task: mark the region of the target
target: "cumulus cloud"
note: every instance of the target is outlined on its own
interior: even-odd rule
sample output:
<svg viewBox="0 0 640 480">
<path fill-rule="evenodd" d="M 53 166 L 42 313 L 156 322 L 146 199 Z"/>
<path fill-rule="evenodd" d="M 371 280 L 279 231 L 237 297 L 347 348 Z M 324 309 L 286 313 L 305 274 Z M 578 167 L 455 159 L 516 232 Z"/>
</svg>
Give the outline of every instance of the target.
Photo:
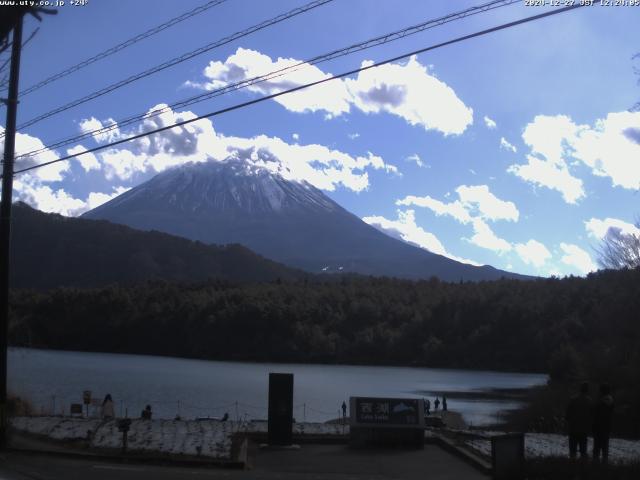
<svg viewBox="0 0 640 480">
<path fill-rule="evenodd" d="M 472 223 L 474 233 L 472 237 L 467 239 L 470 242 L 478 246 L 495 252 L 501 254 L 509 251 L 512 249 L 512 245 L 504 239 L 497 236 L 486 222 L 480 218 L 473 218 Z"/>
<path fill-rule="evenodd" d="M 609 113 L 606 118 L 597 120 L 593 125 L 577 125 L 566 115 L 551 116 L 539 115 L 524 129 L 523 140 L 532 149 L 525 164 L 513 165 L 509 167 L 508 171 L 533 184 L 559 191 L 567 203 L 574 204 L 585 196 L 582 180 L 574 176 L 570 171 L 571 165 L 575 163 L 587 165 L 593 175 L 610 178 L 612 185 L 628 189 L 636 189 L 640 187 L 640 145 L 639 139 L 640 112 L 626 112 Z"/>
<path fill-rule="evenodd" d="M 501 200 L 491 193 L 487 185 L 470 186 L 462 185 L 455 189 L 460 199 L 470 213 L 477 212 L 481 218 L 494 221 L 499 220 L 518 221 L 519 217 L 519 212 L 514 202 Z"/>
<path fill-rule="evenodd" d="M 253 50 L 240 48 L 223 62 L 212 60 L 203 72 L 208 81 L 201 86 L 208 90 L 218 89 L 239 82 L 268 74 L 273 71 L 277 71 L 300 64 L 299 60 L 288 58 L 279 58 L 274 61 L 268 56 Z M 351 95 L 342 81 L 336 80 L 278 97 L 274 99 L 288 110 L 299 113 L 321 111 L 325 112 L 331 116 L 337 116 L 350 111 L 351 101 Z M 285 76 L 278 77 L 248 86 L 247 90 L 264 95 L 270 95 L 305 84 L 331 77 L 316 66 L 304 64 L 304 68 L 295 68 Z"/>
<path fill-rule="evenodd" d="M 511 152 L 515 153 L 517 152 L 517 148 L 503 137 L 501 137 L 500 142 L 500 148 L 511 151 Z"/>
<path fill-rule="evenodd" d="M 112 187 L 112 193 L 91 192 L 85 200 L 80 199 L 75 197 L 63 188 L 53 188 L 49 185 L 44 185 L 36 181 L 32 178 L 17 178 L 14 183 L 16 199 L 22 201 L 43 212 L 60 214 L 66 216 L 77 216 L 104 203 L 117 196 L 129 190 L 129 188 L 121 187 Z"/>
<path fill-rule="evenodd" d="M 446 250 L 444 246 L 434 234 L 425 230 L 416 224 L 414 210 L 397 210 L 397 220 L 391 220 L 381 216 L 375 216 L 363 217 L 362 220 L 391 236 L 402 240 L 413 245 L 460 262 L 479 266 L 480 264 L 471 260 L 461 258 L 451 254 Z"/>
<path fill-rule="evenodd" d="M 113 187 L 111 193 L 93 192 L 90 193 L 87 198 L 85 204 L 87 211 L 98 207 L 116 197 L 130 190 L 130 187 L 124 187 L 120 186 L 118 187 Z"/>
<path fill-rule="evenodd" d="M 173 128 L 133 141 L 118 148 L 109 149 L 99 154 L 107 178 L 129 180 L 137 173 L 160 172 L 175 165 L 194 162 L 221 161 L 231 157 L 243 158 L 248 162 L 279 174 L 289 180 L 306 181 L 323 190 L 334 190 L 339 186 L 360 192 L 369 186 L 368 170 L 380 170 L 393 174 L 399 174 L 396 167 L 387 163 L 380 157 L 370 152 L 363 155 L 355 156 L 317 144 L 291 144 L 277 137 L 260 136 L 249 138 L 227 136 L 216 133 L 210 120 L 202 119 L 187 125 Z M 163 103 L 152 108 L 148 112 L 163 111 L 161 115 L 149 116 L 139 128 L 125 134 L 130 135 L 149 131 L 195 117 L 192 112 L 173 112 Z"/>
<path fill-rule="evenodd" d="M 491 129 L 495 129 L 497 126 L 496 122 L 494 120 L 489 117 L 485 115 L 483 119 L 485 124 L 487 128 Z"/>
<path fill-rule="evenodd" d="M 298 141 L 300 137 L 298 133 L 294 133 L 293 132 L 292 137 L 295 141 Z"/>
<path fill-rule="evenodd" d="M 361 136 L 360 135 L 359 133 L 350 133 L 352 134 L 348 134 L 349 139 L 353 140 Z"/>
<path fill-rule="evenodd" d="M 44 149 L 45 145 L 39 138 L 23 133 L 17 132 L 15 139 L 16 160 L 14 166 L 15 171 L 31 167 L 35 165 L 56 160 L 61 157 L 55 151 L 48 149 L 36 155 L 22 156 L 28 152 Z M 36 169 L 21 175 L 27 177 L 32 177 L 36 180 L 49 182 L 62 180 L 64 176 L 70 169 L 69 162 L 60 162 Z M 0 159 L 4 154 L 4 141 L 0 141 Z M 5 128 L 0 125 L 0 134 L 4 134 Z"/>
<path fill-rule="evenodd" d="M 411 195 L 395 202 L 397 205 L 408 206 L 413 205 L 428 208 L 438 215 L 446 215 L 451 216 L 463 224 L 470 223 L 475 217 L 493 221 L 499 220 L 518 221 L 519 217 L 519 211 L 513 202 L 501 200 L 492 193 L 487 185 L 472 186 L 462 185 L 455 189 L 459 199 L 448 203 L 440 201 L 429 196 L 419 197 Z"/>
<path fill-rule="evenodd" d="M 108 119 L 103 122 L 93 117 L 81 120 L 79 123 L 79 129 L 84 134 L 100 131 L 97 133 L 93 134 L 93 138 L 100 143 L 112 142 L 121 138 L 121 134 L 116 121 L 111 118 Z"/>
<path fill-rule="evenodd" d="M 101 165 L 96 156 L 92 153 L 85 153 L 77 157 L 76 158 L 86 173 L 92 170 L 101 170 Z M 77 145 L 77 146 L 67 149 L 67 155 L 74 155 L 82 153 L 88 151 L 85 147 L 81 145 Z"/>
<path fill-rule="evenodd" d="M 415 206 L 427 208 L 433 211 L 438 216 L 451 216 L 463 224 L 470 223 L 472 219 L 471 216 L 464 205 L 458 200 L 452 202 L 446 203 L 428 196 L 421 197 L 410 195 L 403 199 L 395 201 L 397 206 Z"/>
<path fill-rule="evenodd" d="M 84 201 L 76 198 L 69 194 L 63 189 L 53 189 L 48 185 L 27 182 L 17 179 L 14 184 L 15 190 L 15 198 L 26 203 L 39 210 L 49 213 L 58 213 L 67 216 L 74 216 L 78 215 L 86 210 L 86 205 Z"/>
<path fill-rule="evenodd" d="M 602 240 L 609 234 L 611 230 L 615 230 L 623 235 L 633 235 L 640 236 L 640 230 L 637 226 L 623 221 L 619 219 L 607 217 L 606 219 L 602 219 L 592 218 L 585 222 L 585 228 L 589 235 L 591 237 L 597 240 Z"/>
<path fill-rule="evenodd" d="M 525 243 L 518 243 L 514 245 L 514 249 L 521 259 L 527 264 L 533 265 L 538 268 L 542 267 L 552 256 L 551 252 L 547 249 L 545 245 L 535 240 L 531 239 Z"/>
<path fill-rule="evenodd" d="M 356 79 L 348 79 L 344 81 L 353 96 L 354 105 L 366 113 L 378 113 L 383 111 L 399 116 L 412 125 L 418 125 L 427 130 L 436 130 L 446 135 L 463 133 L 473 121 L 473 111 L 460 100 L 453 89 L 430 73 L 427 68 L 418 61 L 416 56 L 412 56 L 406 64 L 389 64 L 360 72 Z M 362 67 L 372 65 L 372 61 L 364 61 Z"/>
<path fill-rule="evenodd" d="M 563 263 L 576 269 L 579 273 L 584 274 L 597 270 L 597 267 L 587 252 L 576 245 L 573 244 L 561 243 L 560 246 L 564 254 L 561 259 Z"/>
<path fill-rule="evenodd" d="M 435 130 L 447 135 L 463 133 L 473 121 L 473 111 L 460 100 L 453 89 L 434 75 L 413 56 L 406 64 L 389 64 L 359 72 L 355 78 L 339 79 L 278 97 L 273 99 L 289 110 L 298 113 L 322 111 L 328 119 L 350 112 L 352 106 L 366 113 L 378 113 L 385 112 L 400 117 L 410 124 L 420 126 L 426 130 Z M 221 88 L 235 83 L 267 74 L 274 71 L 300 64 L 299 60 L 288 58 L 279 58 L 275 60 L 257 51 L 240 48 L 223 62 L 213 61 L 203 70 L 207 81 L 201 85 L 190 81 L 189 85 L 210 90 Z M 303 63 L 285 76 L 274 78 L 248 86 L 247 90 L 265 95 L 273 94 L 308 83 L 328 78 L 332 76 L 315 66 Z M 371 66 L 373 62 L 364 60 L 362 67 Z"/>
</svg>

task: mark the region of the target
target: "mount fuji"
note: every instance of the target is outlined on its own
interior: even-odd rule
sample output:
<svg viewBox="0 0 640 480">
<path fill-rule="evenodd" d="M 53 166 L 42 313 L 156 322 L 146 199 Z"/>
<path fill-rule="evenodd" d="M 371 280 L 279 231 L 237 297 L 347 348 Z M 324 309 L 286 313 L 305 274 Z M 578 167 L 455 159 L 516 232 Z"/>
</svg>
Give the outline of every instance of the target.
<svg viewBox="0 0 640 480">
<path fill-rule="evenodd" d="M 106 220 L 142 230 L 156 230 L 207 243 L 223 244 L 238 243 L 270 259 L 314 273 L 345 272 L 416 279 L 435 277 L 448 281 L 497 279 L 502 277 L 528 278 L 486 266 L 478 267 L 458 262 L 411 245 L 381 232 L 346 210 L 308 182 L 289 180 L 267 168 L 253 164 L 245 160 L 232 158 L 223 162 L 190 163 L 162 172 L 144 183 L 84 214 L 85 218 Z"/>
</svg>

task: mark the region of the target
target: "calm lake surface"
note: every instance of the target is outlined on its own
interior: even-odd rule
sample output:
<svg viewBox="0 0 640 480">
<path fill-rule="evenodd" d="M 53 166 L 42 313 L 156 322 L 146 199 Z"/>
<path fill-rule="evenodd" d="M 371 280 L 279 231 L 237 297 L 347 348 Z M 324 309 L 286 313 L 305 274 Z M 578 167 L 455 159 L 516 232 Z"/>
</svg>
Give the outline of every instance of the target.
<svg viewBox="0 0 640 480">
<path fill-rule="evenodd" d="M 461 412 L 467 422 L 476 425 L 495 423 L 501 411 L 516 408 L 520 405 L 517 400 L 487 394 L 496 389 L 522 389 L 545 383 L 547 375 L 423 368 L 221 362 L 165 357 L 9 348 L 9 391 L 30 400 L 38 412 L 60 414 L 62 409 L 68 414 L 70 403 L 82 403 L 82 391 L 91 390 L 94 398 L 102 399 L 107 392 L 114 398 L 117 414 L 137 417 L 146 404 L 151 404 L 155 418 L 222 416 L 227 411 L 233 420 L 237 417 L 263 419 L 267 418 L 268 386 L 268 372 L 294 373 L 294 416 L 297 421 L 324 421 L 339 417 L 341 402 L 351 396 L 374 396 L 428 398 L 433 402 L 439 392 L 448 392 L 449 409 Z"/>
</svg>

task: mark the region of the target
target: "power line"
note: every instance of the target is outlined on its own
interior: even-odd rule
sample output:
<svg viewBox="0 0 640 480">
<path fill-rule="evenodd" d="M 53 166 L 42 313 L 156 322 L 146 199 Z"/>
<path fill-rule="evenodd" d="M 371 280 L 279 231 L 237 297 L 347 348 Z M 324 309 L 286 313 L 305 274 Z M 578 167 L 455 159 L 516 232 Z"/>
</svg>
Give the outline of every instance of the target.
<svg viewBox="0 0 640 480">
<path fill-rule="evenodd" d="M 221 46 L 298 15 L 333 1 L 334 0 L 315 0 L 305 5 L 294 9 L 290 11 L 231 35 L 174 58 L 140 73 L 131 76 L 78 99 L 40 115 L 18 126 L 19 130 L 23 129 L 59 113 L 87 102 L 111 92 L 131 83 L 154 74 L 188 60 L 213 49 Z"/>
<path fill-rule="evenodd" d="M 98 146 L 80 153 L 70 155 L 54 160 L 31 166 L 20 170 L 16 170 L 14 174 L 21 173 L 78 157 L 85 154 L 91 153 L 174 128 L 179 127 L 207 118 L 216 116 L 243 108 L 301 90 L 352 75 L 367 70 L 375 68 L 433 50 L 509 28 L 586 6 L 586 5 L 575 4 L 573 5 L 535 15 L 463 36 L 404 54 L 329 77 L 302 85 L 293 88 L 212 112 L 153 130 Z"/>
<path fill-rule="evenodd" d="M 281 68 L 259 76 L 244 80 L 176 102 L 165 107 L 149 112 L 142 113 L 116 122 L 112 124 L 65 139 L 56 142 L 39 149 L 19 154 L 16 158 L 21 157 L 36 155 L 48 150 L 72 144 L 87 138 L 105 134 L 118 128 L 157 116 L 163 113 L 188 106 L 260 83 L 277 78 L 300 69 L 321 63 L 384 44 L 454 21 L 474 15 L 517 3 L 521 0 L 494 0 L 486 3 L 417 24 L 339 49 Z"/>
<path fill-rule="evenodd" d="M 168 28 L 219 5 L 228 0 L 212 0 L 202 5 L 195 8 L 131 38 L 93 56 L 43 80 L 21 92 L 20 98 L 39 89 L 49 84 L 80 70 L 85 67 L 114 54 L 132 45 L 163 31 Z"/>
</svg>

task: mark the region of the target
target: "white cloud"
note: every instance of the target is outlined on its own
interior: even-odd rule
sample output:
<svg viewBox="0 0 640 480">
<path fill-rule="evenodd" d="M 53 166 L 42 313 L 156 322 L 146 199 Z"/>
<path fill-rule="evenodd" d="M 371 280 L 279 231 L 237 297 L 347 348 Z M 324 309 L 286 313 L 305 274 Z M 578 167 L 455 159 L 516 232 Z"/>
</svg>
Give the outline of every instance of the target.
<svg viewBox="0 0 640 480">
<path fill-rule="evenodd" d="M 463 133 L 473 122 L 473 110 L 465 105 L 457 96 L 453 89 L 430 73 L 427 68 L 418 61 L 416 56 L 412 56 L 406 64 L 389 64 L 360 72 L 356 79 L 348 79 L 344 81 L 353 97 L 354 104 L 365 113 L 377 113 L 384 111 L 399 116 L 412 125 L 422 126 L 426 130 L 436 130 L 446 135 Z M 362 66 L 372 65 L 372 61 L 363 61 Z"/>
<path fill-rule="evenodd" d="M 420 157 L 419 155 L 414 153 L 406 158 L 405 160 L 411 162 L 415 163 L 418 167 L 424 168 L 428 168 L 428 165 L 424 163 L 424 162 Z"/>
<path fill-rule="evenodd" d="M 527 164 L 510 166 L 508 171 L 531 183 L 559 191 L 567 203 L 575 203 L 585 196 L 582 181 L 571 174 L 570 167 L 577 162 L 586 165 L 594 175 L 610 178 L 613 186 L 637 190 L 640 186 L 640 112 L 616 112 L 608 114 L 606 118 L 597 120 L 593 125 L 577 125 L 568 117 L 563 115 L 551 116 L 539 115 L 525 128 L 523 139 L 532 151 L 527 157 Z"/>
<path fill-rule="evenodd" d="M 415 223 L 415 210 L 409 210 L 403 211 L 398 209 L 397 213 L 398 217 L 397 220 L 390 220 L 381 216 L 374 216 L 364 217 L 362 220 L 386 233 L 391 236 L 402 240 L 413 245 L 460 262 L 479 266 L 480 264 L 471 260 L 461 258 L 447 252 L 444 246 L 434 234 L 426 231 Z"/>
<path fill-rule="evenodd" d="M 567 164 L 564 159 L 567 147 L 565 139 L 571 137 L 575 134 L 576 128 L 569 118 L 561 115 L 553 117 L 539 115 L 526 127 L 522 137 L 524 141 L 531 149 L 531 154 L 527 155 L 528 163 L 523 165 L 511 165 L 507 171 L 531 183 L 559 191 L 567 203 L 574 204 L 585 195 L 581 180 L 571 175 Z"/>
<path fill-rule="evenodd" d="M 49 213 L 55 213 L 67 216 L 77 216 L 104 203 L 117 196 L 129 190 L 129 188 L 121 187 L 113 187 L 110 194 L 95 192 L 90 192 L 86 200 L 82 200 L 71 195 L 63 188 L 59 188 L 55 189 L 48 185 L 43 185 L 33 178 L 19 177 L 14 181 L 15 195 L 16 200 L 20 200 L 41 211 Z"/>
<path fill-rule="evenodd" d="M 361 136 L 360 135 L 359 133 L 352 133 L 347 135 L 349 139 L 353 140 Z"/>
<path fill-rule="evenodd" d="M 172 166 L 190 162 L 221 161 L 231 157 L 240 157 L 253 164 L 280 174 L 286 179 L 300 181 L 304 180 L 323 190 L 334 190 L 338 185 L 358 192 L 369 187 L 368 170 L 382 170 L 388 173 L 399 175 L 398 169 L 393 165 L 388 164 L 380 157 L 370 152 L 357 157 L 319 144 L 290 144 L 279 138 L 262 135 L 251 138 L 229 137 L 216 133 L 210 120 L 203 119 L 187 125 L 170 129 L 132 142 L 120 148 L 108 150 L 98 155 L 105 167 L 105 174 L 108 179 L 118 178 L 127 180 L 139 172 L 160 172 Z M 192 112 L 173 112 L 162 103 L 149 111 L 164 109 L 162 114 L 146 120 L 134 133 L 151 130 L 196 117 Z"/>
<path fill-rule="evenodd" d="M 478 246 L 495 252 L 501 254 L 509 251 L 512 249 L 512 245 L 507 241 L 497 236 L 489 226 L 489 225 L 480 218 L 474 218 L 472 222 L 474 233 L 472 237 L 466 240 Z"/>
<path fill-rule="evenodd" d="M 640 189 L 640 141 L 632 133 L 640 131 L 640 112 L 627 112 L 609 113 L 606 118 L 597 120 L 593 127 L 580 126 L 577 137 L 570 139 L 573 149 L 573 157 L 583 162 L 592 169 L 594 175 L 610 178 L 613 185 L 628 189 Z"/>
<path fill-rule="evenodd" d="M 491 129 L 495 129 L 497 126 L 496 122 L 489 117 L 485 115 L 483 119 L 487 128 Z"/>
<path fill-rule="evenodd" d="M 531 239 L 526 243 L 518 243 L 513 246 L 516 252 L 525 263 L 533 265 L 539 268 L 543 266 L 547 260 L 549 260 L 552 256 L 548 249 L 541 243 L 535 240 Z"/>
<path fill-rule="evenodd" d="M 208 81 L 204 88 L 212 90 L 266 74 L 299 64 L 299 60 L 288 58 L 279 58 L 274 61 L 268 56 L 254 50 L 238 48 L 236 52 L 227 58 L 225 62 L 213 61 L 205 68 L 204 74 Z M 332 116 L 337 116 L 349 112 L 352 100 L 351 95 L 343 81 L 335 80 L 273 99 L 291 111 L 300 113 L 307 112 L 323 111 Z M 315 66 L 303 64 L 303 68 L 295 68 L 285 76 L 275 78 L 248 86 L 247 90 L 265 95 L 271 95 L 294 87 L 331 77 Z"/>
<path fill-rule="evenodd" d="M 384 112 L 401 117 L 411 125 L 418 125 L 427 130 L 437 130 L 446 135 L 462 133 L 473 121 L 473 111 L 459 99 L 453 89 L 430 73 L 414 56 L 405 64 L 389 64 L 359 72 L 356 78 L 338 79 L 273 99 L 292 112 L 325 112 L 325 117 L 330 118 L 350 112 L 352 105 L 366 113 L 379 113 Z M 211 62 L 204 71 L 207 82 L 204 86 L 189 81 L 189 85 L 212 90 L 299 64 L 300 60 L 280 58 L 274 61 L 268 56 L 256 51 L 240 48 L 223 62 Z M 266 95 L 275 93 L 332 76 L 317 67 L 303 63 L 285 75 L 248 86 L 247 90 Z M 362 67 L 372 65 L 372 61 L 363 61 Z"/>
<path fill-rule="evenodd" d="M 23 179 L 16 179 L 14 184 L 16 196 L 16 199 L 22 201 L 39 210 L 49 213 L 57 213 L 67 216 L 75 216 L 87 210 L 85 202 L 70 195 L 63 189 L 54 190 L 50 186 L 33 183 L 24 182 Z"/>
<path fill-rule="evenodd" d="M 96 156 L 92 153 L 85 153 L 75 158 L 80 164 L 85 171 L 86 172 L 93 170 L 101 170 L 101 165 Z M 88 151 L 85 147 L 81 145 L 77 145 L 77 146 L 67 149 L 67 155 L 74 155 Z"/>
<path fill-rule="evenodd" d="M 409 206 L 413 205 L 428 208 L 438 215 L 449 215 L 464 224 L 472 222 L 474 217 L 495 221 L 499 220 L 518 221 L 519 217 L 519 211 L 513 202 L 501 200 L 491 193 L 487 185 L 470 186 L 462 185 L 455 189 L 460 200 L 447 203 L 435 199 L 429 196 L 419 197 L 410 195 L 401 200 L 396 200 L 396 205 Z"/>
<path fill-rule="evenodd" d="M 421 197 L 410 195 L 403 198 L 405 199 L 395 201 L 397 206 L 415 206 L 427 208 L 431 210 L 438 216 L 446 215 L 451 216 L 461 223 L 465 224 L 471 222 L 472 218 L 464 205 L 458 200 L 448 203 L 443 202 L 428 196 Z"/>
<path fill-rule="evenodd" d="M 38 164 L 54 161 L 61 157 L 53 150 L 47 149 L 37 155 L 21 156 L 22 154 L 33 151 L 44 149 L 45 145 L 39 138 L 23 133 L 17 132 L 15 139 L 16 162 L 15 160 L 14 170 L 19 170 L 31 167 Z M 29 177 L 39 181 L 59 181 L 63 179 L 65 173 L 69 171 L 70 167 L 69 162 L 60 162 L 35 169 L 19 175 L 25 177 Z M 4 141 L 0 141 L 0 159 L 4 154 Z M 0 134 L 4 134 L 5 128 L 0 125 Z"/>
<path fill-rule="evenodd" d="M 104 129 L 101 133 L 94 134 L 93 137 L 97 142 L 102 143 L 111 142 L 121 138 L 121 133 L 115 120 L 110 118 L 103 122 L 93 117 L 81 120 L 79 124 L 80 131 L 84 134 Z"/>
<path fill-rule="evenodd" d="M 527 155 L 528 163 L 524 165 L 513 165 L 508 168 L 508 172 L 512 173 L 521 178 L 531 183 L 559 191 L 567 203 L 574 204 L 583 197 L 585 196 L 582 180 L 571 175 L 565 163 L 561 165 L 543 160 L 531 155 Z"/>
<path fill-rule="evenodd" d="M 501 137 L 500 142 L 500 147 L 506 150 L 509 150 L 515 153 L 517 152 L 517 148 L 503 137 Z"/>
<path fill-rule="evenodd" d="M 295 141 L 298 141 L 300 137 L 298 133 L 294 133 L 293 132 L 292 137 Z"/>
<path fill-rule="evenodd" d="M 519 217 L 519 212 L 516 206 L 513 202 L 501 200 L 491 193 L 487 185 L 470 186 L 462 185 L 455 189 L 461 201 L 468 211 L 479 213 L 480 217 L 486 219 L 494 221 L 499 220 L 518 221 Z"/>
<path fill-rule="evenodd" d="M 606 219 L 602 220 L 603 219 L 592 218 L 588 221 L 585 221 L 585 227 L 590 237 L 599 240 L 603 240 L 611 229 L 614 229 L 625 235 L 640 235 L 640 229 L 634 225 L 623 221 L 619 219 L 607 217 Z"/>
<path fill-rule="evenodd" d="M 587 252 L 576 245 L 573 244 L 561 243 L 560 246 L 564 254 L 560 260 L 565 264 L 575 268 L 582 274 L 586 274 L 593 271 L 597 270 L 597 267 Z"/>
<path fill-rule="evenodd" d="M 130 187 L 123 187 L 113 187 L 113 191 L 110 194 L 98 192 L 91 192 L 88 197 L 85 203 L 86 207 L 86 210 L 90 210 L 96 208 L 101 205 L 122 194 L 130 190 Z"/>
</svg>

